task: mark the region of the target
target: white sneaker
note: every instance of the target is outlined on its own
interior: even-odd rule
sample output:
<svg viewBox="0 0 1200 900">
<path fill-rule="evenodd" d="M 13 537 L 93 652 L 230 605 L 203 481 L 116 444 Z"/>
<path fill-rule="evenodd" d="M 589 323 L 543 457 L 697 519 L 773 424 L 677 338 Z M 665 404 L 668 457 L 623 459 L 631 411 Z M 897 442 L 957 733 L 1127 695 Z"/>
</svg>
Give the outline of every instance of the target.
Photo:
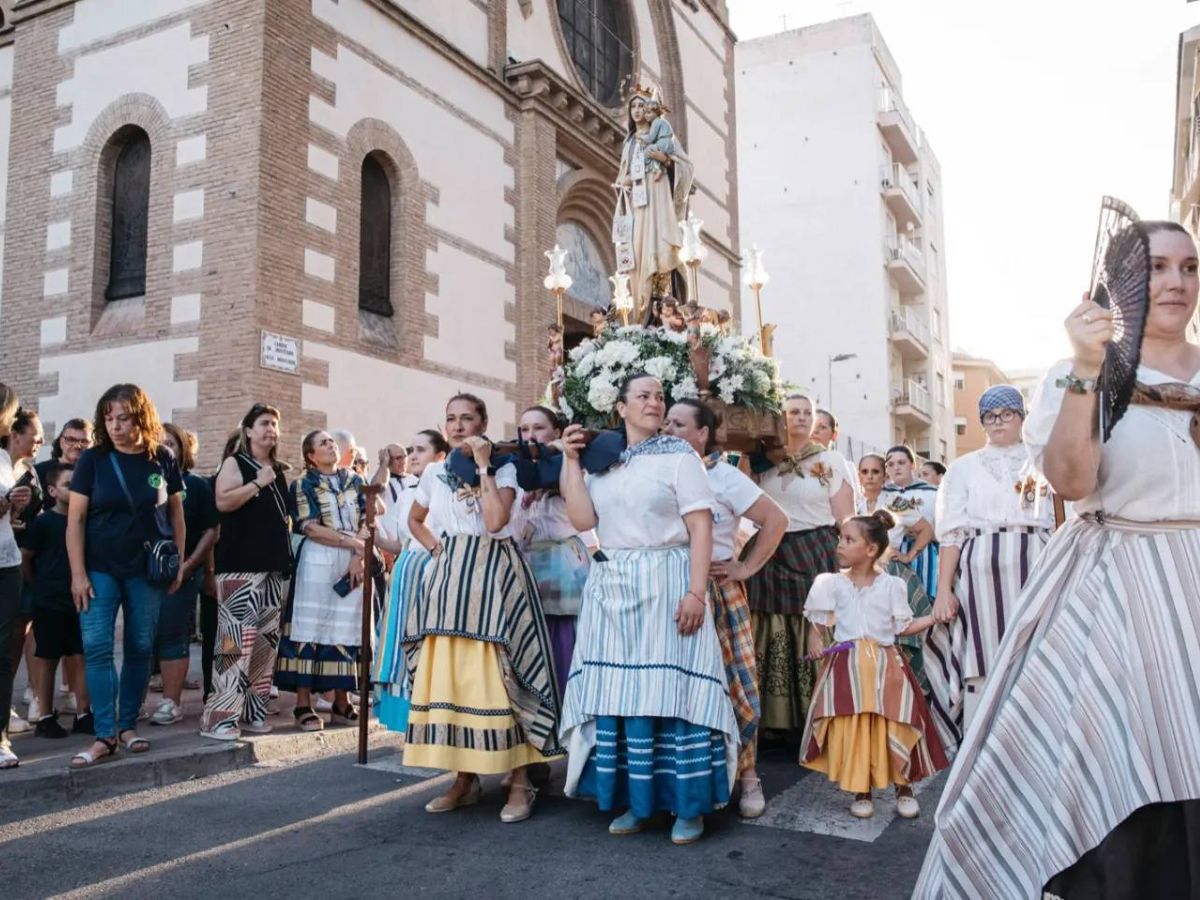
<svg viewBox="0 0 1200 900">
<path fill-rule="evenodd" d="M 8 729 L 9 735 L 26 733 L 32 730 L 30 723 L 20 716 L 13 708 L 10 713 L 10 719 Z"/>
<path fill-rule="evenodd" d="M 280 692 L 278 688 L 274 685 L 272 685 L 269 690 L 269 699 L 278 699 Z"/>
<path fill-rule="evenodd" d="M 74 694 L 68 692 L 62 697 L 59 709 L 65 714 L 73 714 L 77 712 L 77 704 Z"/>
<path fill-rule="evenodd" d="M 741 793 L 739 801 L 739 815 L 744 818 L 759 818 L 765 813 L 766 803 L 760 779 L 753 776 L 748 776 L 741 779 Z"/>
<path fill-rule="evenodd" d="M 14 768 L 18 766 L 19 760 L 17 756 L 7 744 L 0 744 L 0 769 Z"/>
<path fill-rule="evenodd" d="M 321 712 L 330 712 L 332 709 L 332 703 L 322 696 L 318 696 L 314 699 L 313 706 L 314 711 Z"/>
<path fill-rule="evenodd" d="M 918 818 L 920 811 L 920 807 L 918 801 L 912 795 L 897 795 L 896 808 L 897 814 L 903 818 L 910 819 Z"/>
<path fill-rule="evenodd" d="M 851 815 L 862 820 L 874 816 L 875 810 L 873 800 L 868 798 L 863 798 L 854 800 L 849 809 Z"/>
<path fill-rule="evenodd" d="M 271 724 L 264 720 L 262 721 L 249 721 L 240 723 L 240 731 L 263 735 L 271 733 L 273 729 Z"/>
<path fill-rule="evenodd" d="M 183 712 L 180 706 L 170 699 L 164 699 L 150 719 L 150 724 L 164 726 L 174 724 L 183 719 Z"/>
<path fill-rule="evenodd" d="M 43 717 L 42 712 L 36 696 L 28 703 L 27 717 L 27 721 L 34 723 L 38 722 Z"/>
</svg>

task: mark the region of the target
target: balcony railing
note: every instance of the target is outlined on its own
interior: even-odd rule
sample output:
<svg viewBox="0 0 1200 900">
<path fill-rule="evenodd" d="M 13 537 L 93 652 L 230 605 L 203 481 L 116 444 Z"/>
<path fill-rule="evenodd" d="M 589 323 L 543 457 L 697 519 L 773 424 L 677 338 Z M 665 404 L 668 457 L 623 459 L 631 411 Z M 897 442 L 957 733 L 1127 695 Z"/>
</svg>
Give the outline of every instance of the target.
<svg viewBox="0 0 1200 900">
<path fill-rule="evenodd" d="M 895 403 L 896 407 L 908 406 L 928 417 L 932 417 L 932 408 L 928 389 L 923 385 L 909 378 L 905 384 L 905 389 L 896 399 Z"/>
<path fill-rule="evenodd" d="M 919 275 L 923 278 L 924 268 L 924 258 L 921 238 L 917 236 L 909 236 L 901 234 L 885 236 L 884 247 L 885 256 L 888 262 L 899 260 L 906 262 Z"/>
<path fill-rule="evenodd" d="M 915 225 L 920 225 L 921 211 L 921 193 L 915 181 L 906 168 L 898 163 L 882 165 L 880 174 L 882 191 L 898 222 L 903 225 L 911 222 Z"/>
<path fill-rule="evenodd" d="M 890 330 L 893 335 L 906 333 L 913 336 L 926 350 L 930 345 L 931 335 L 929 327 L 911 307 L 898 307 L 890 309 Z"/>
<path fill-rule="evenodd" d="M 902 99 L 889 87 L 885 85 L 880 88 L 878 100 L 879 125 L 892 151 L 893 157 L 907 164 L 915 162 L 920 153 L 921 135 Z"/>
</svg>

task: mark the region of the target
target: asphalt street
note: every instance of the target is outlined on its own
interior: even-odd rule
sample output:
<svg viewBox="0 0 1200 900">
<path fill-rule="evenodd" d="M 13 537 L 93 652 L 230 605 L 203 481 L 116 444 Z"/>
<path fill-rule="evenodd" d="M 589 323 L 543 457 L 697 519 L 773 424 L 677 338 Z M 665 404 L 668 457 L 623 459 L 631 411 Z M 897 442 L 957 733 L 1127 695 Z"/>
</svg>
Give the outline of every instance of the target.
<svg viewBox="0 0 1200 900">
<path fill-rule="evenodd" d="M 541 793 L 534 816 L 527 822 L 505 826 L 498 818 L 504 795 L 496 777 L 487 779 L 481 804 L 445 815 L 426 815 L 422 805 L 449 784 L 448 775 L 404 769 L 394 748 L 375 751 L 367 767 L 354 766 L 352 755 L 328 756 L 310 761 L 274 762 L 105 800 L 7 805 L 0 811 L 0 882 L 7 900 L 52 897 L 206 897 L 219 896 L 352 898 L 405 896 L 502 898 L 557 897 L 885 898 L 909 896 L 930 837 L 940 778 L 919 794 L 925 810 L 915 822 L 894 818 L 890 792 L 877 798 L 877 817 L 860 823 L 846 813 L 847 797 L 796 765 L 793 750 L 767 750 L 761 765 L 770 803 L 766 817 L 750 825 L 729 808 L 709 818 L 706 838 L 689 848 L 672 846 L 666 821 L 639 835 L 618 838 L 607 835 L 608 816 L 591 804 L 561 796 L 561 766 Z"/>
</svg>

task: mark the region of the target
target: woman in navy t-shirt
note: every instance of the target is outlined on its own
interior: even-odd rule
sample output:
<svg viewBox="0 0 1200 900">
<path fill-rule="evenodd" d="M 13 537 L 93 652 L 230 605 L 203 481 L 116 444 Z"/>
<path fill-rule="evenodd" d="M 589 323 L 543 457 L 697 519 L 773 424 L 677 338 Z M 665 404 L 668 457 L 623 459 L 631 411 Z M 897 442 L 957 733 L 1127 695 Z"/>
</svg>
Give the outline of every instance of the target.
<svg viewBox="0 0 1200 900">
<path fill-rule="evenodd" d="M 158 442 L 162 427 L 150 398 L 136 385 L 119 383 L 104 393 L 97 404 L 94 446 L 80 455 L 71 484 L 67 539 L 71 567 L 73 600 L 80 613 L 88 689 L 92 699 L 96 741 L 89 750 L 75 755 L 70 764 L 78 769 L 115 754 L 119 740 L 131 754 L 148 751 L 150 742 L 136 734 L 136 722 L 148 681 L 160 607 L 166 595 L 180 589 L 180 579 L 169 585 L 153 583 L 146 578 L 146 542 L 172 538 L 183 560 L 186 547 L 181 473 L 173 455 Z M 113 660 L 115 618 L 119 607 L 123 610 L 123 664 L 119 679 Z M 133 502 L 132 508 L 116 471 L 117 465 Z"/>
</svg>

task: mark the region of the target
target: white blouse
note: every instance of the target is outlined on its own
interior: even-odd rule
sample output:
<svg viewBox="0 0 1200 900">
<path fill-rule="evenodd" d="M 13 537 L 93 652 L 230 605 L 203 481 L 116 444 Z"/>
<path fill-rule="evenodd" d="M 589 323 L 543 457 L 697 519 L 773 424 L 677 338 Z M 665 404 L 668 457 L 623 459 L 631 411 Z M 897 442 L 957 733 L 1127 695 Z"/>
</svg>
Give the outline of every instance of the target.
<svg viewBox="0 0 1200 900">
<path fill-rule="evenodd" d="M 879 497 L 879 506 L 889 510 L 896 519 L 897 524 L 889 533 L 890 546 L 894 549 L 898 549 L 905 535 L 906 531 L 917 524 L 919 519 L 924 518 L 936 529 L 937 488 L 919 480 L 904 488 L 891 484 L 885 485 Z"/>
<path fill-rule="evenodd" d="M 558 493 L 541 491 L 530 493 L 520 490 L 514 504 L 511 523 L 512 533 L 522 549 L 539 542 L 567 540 L 578 535 L 589 546 L 595 545 L 595 537 L 591 531 L 581 534 L 572 526 L 567 512 L 565 500 Z"/>
<path fill-rule="evenodd" d="M 998 447 L 990 445 L 961 457 L 952 463 L 939 488 L 936 506 L 937 540 L 946 545 L 962 546 L 975 529 L 990 530 L 1008 526 L 1024 526 L 1052 529 L 1054 524 L 1052 501 L 1047 483 L 1035 470 L 1025 445 L 1020 443 L 1010 447 Z"/>
<path fill-rule="evenodd" d="M 741 519 L 764 492 L 746 475 L 725 461 L 719 461 L 706 471 L 715 497 L 713 536 L 713 561 L 726 561 L 733 558 Z"/>
<path fill-rule="evenodd" d="M 869 638 L 885 646 L 893 645 L 896 636 L 911 624 L 913 617 L 908 603 L 905 583 L 901 578 L 881 573 L 877 574 L 874 581 L 866 587 L 857 587 L 844 573 L 823 573 L 816 576 L 805 603 L 804 616 L 812 623 L 822 626 L 835 626 L 834 637 L 837 642 Z"/>
<path fill-rule="evenodd" d="M 682 517 L 688 513 L 703 509 L 712 511 L 717 504 L 702 462 L 696 453 L 681 453 L 641 454 L 601 474 L 588 476 L 587 483 L 598 521 L 596 532 L 602 550 L 663 548 L 689 544 L 689 536 Z"/>
<path fill-rule="evenodd" d="M 0 515 L 0 567 L 6 568 L 21 565 L 21 554 L 15 539 L 15 534 L 11 523 L 10 514 Z M 9 455 L 6 450 L 0 448 L 0 495 L 6 495 L 14 487 L 16 480 L 13 464 Z"/>
<path fill-rule="evenodd" d="M 1189 435 L 1190 413 L 1132 404 L 1115 427 L 1109 441 L 1102 445 L 1097 490 L 1073 505 L 1077 514 L 1100 512 L 1137 521 L 1200 520 L 1200 451 Z M 1055 383 L 1072 369 L 1069 359 L 1053 366 L 1037 390 L 1023 432 L 1036 467 L 1043 469 L 1045 452 L 1066 390 Z M 1145 384 L 1171 383 L 1179 379 L 1141 365 L 1136 376 Z M 1200 387 L 1200 372 L 1189 383 Z"/>
<path fill-rule="evenodd" d="M 445 462 L 435 462 L 428 465 L 422 475 L 416 491 L 415 501 L 430 511 L 428 520 L 436 521 L 440 530 L 434 534 L 466 535 L 481 536 L 488 533 L 485 526 L 479 490 L 466 487 L 452 490 L 448 481 L 450 474 L 447 470 Z M 497 487 L 517 490 L 517 478 L 515 466 L 510 463 L 500 467 L 495 477 Z M 499 531 L 491 533 L 491 537 L 504 538 L 512 536 L 511 522 Z"/>
<path fill-rule="evenodd" d="M 408 516 L 413 502 L 416 497 L 416 490 L 420 480 L 415 476 L 406 474 L 402 476 L 391 476 L 384 488 L 382 496 L 386 510 L 378 519 L 378 528 L 390 540 L 408 543 L 412 536 L 407 525 Z"/>
<path fill-rule="evenodd" d="M 773 468 L 761 476 L 759 484 L 763 491 L 781 506 L 789 517 L 788 532 L 803 531 L 836 524 L 830 500 L 846 484 L 844 458 L 832 451 L 825 451 L 805 460 L 802 464 L 805 474 L 782 473 L 780 467 Z"/>
</svg>

